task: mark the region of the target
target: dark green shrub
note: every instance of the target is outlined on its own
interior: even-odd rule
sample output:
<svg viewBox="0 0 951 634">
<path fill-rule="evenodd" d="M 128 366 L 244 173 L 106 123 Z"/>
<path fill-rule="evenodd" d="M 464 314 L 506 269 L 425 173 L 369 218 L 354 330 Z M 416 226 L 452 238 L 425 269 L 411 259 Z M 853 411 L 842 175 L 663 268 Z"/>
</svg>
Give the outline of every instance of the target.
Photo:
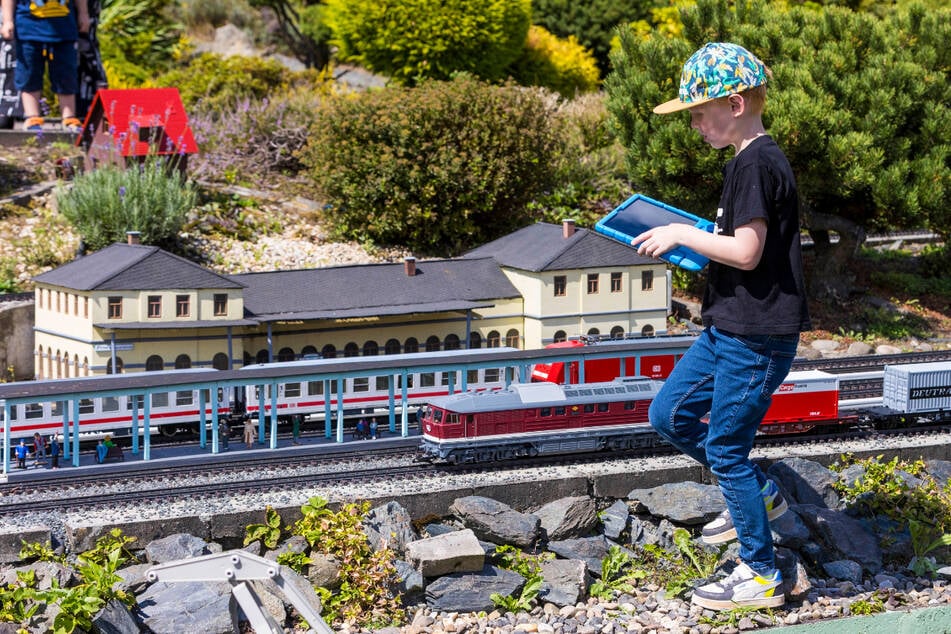
<svg viewBox="0 0 951 634">
<path fill-rule="evenodd" d="M 178 62 L 185 47 L 183 39 L 184 26 L 174 20 L 172 6 L 162 0 L 106 0 L 103 4 L 97 31 L 101 53 L 111 88 L 141 87 L 151 76 L 173 67 Z"/>
<path fill-rule="evenodd" d="M 521 54 L 530 23 L 531 0 L 327 0 L 323 20 L 333 33 L 332 43 L 338 47 L 337 55 L 341 60 L 355 63 L 392 78 L 398 83 L 413 84 L 425 78 L 448 79 L 456 72 L 465 71 L 491 81 L 504 79 L 507 67 Z"/>
<path fill-rule="evenodd" d="M 174 240 L 183 225 L 188 212 L 195 205 L 196 193 L 190 183 L 184 182 L 177 172 L 168 170 L 161 158 L 150 158 L 141 167 L 133 166 L 123 169 L 107 165 L 77 176 L 70 188 L 57 188 L 56 198 L 59 211 L 74 225 L 88 249 L 97 250 L 124 239 L 127 231 L 140 231 L 142 243 L 167 246 Z"/>
<path fill-rule="evenodd" d="M 310 140 L 301 156 L 328 207 L 326 214 L 336 236 L 383 245 L 407 245 L 425 254 L 454 255 L 533 222 L 525 204 L 550 187 L 554 180 L 553 160 L 560 147 L 560 132 L 553 116 L 555 100 L 546 91 L 510 86 L 495 87 L 462 75 L 451 82 L 426 81 L 417 88 L 394 88 L 353 96 L 342 96 L 325 100 L 316 111 Z"/>
<path fill-rule="evenodd" d="M 580 45 L 574 36 L 570 36 L 566 39 L 559 39 L 540 26 L 532 26 L 529 31 L 523 55 L 516 61 L 510 69 L 514 77 L 520 84 L 546 87 L 557 92 L 563 96 L 570 98 L 579 93 L 589 92 L 597 89 L 599 81 L 598 70 L 592 55 Z"/>
</svg>

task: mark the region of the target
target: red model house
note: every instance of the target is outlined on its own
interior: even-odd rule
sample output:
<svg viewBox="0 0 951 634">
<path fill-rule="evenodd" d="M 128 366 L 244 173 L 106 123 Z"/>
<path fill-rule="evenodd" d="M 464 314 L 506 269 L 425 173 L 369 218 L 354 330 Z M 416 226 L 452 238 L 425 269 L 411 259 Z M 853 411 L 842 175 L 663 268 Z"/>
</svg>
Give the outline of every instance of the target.
<svg viewBox="0 0 951 634">
<path fill-rule="evenodd" d="M 147 89 L 102 89 L 98 91 L 90 108 L 77 142 L 85 151 L 86 169 L 94 169 L 104 162 L 126 167 L 130 161 L 144 162 L 149 155 L 166 157 L 170 166 L 183 171 L 187 168 L 187 157 L 198 150 L 177 88 L 151 88 Z"/>
</svg>

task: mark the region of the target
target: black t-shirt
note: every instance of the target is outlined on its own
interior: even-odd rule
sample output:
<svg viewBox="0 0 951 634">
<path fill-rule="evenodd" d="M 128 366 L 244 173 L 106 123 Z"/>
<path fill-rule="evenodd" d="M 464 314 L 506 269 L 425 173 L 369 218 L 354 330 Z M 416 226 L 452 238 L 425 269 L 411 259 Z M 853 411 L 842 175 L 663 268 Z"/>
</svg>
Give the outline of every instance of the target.
<svg viewBox="0 0 951 634">
<path fill-rule="evenodd" d="M 786 157 L 771 137 L 764 136 L 754 140 L 724 167 L 724 183 L 716 219 L 716 233 L 731 236 L 737 228 L 762 217 L 768 225 L 762 257 L 755 270 L 745 271 L 712 261 L 709 265 L 708 282 L 703 301 L 702 316 L 704 325 L 743 335 L 792 335 L 811 328 L 804 283 L 798 217 L 798 195 L 794 175 Z"/>
</svg>

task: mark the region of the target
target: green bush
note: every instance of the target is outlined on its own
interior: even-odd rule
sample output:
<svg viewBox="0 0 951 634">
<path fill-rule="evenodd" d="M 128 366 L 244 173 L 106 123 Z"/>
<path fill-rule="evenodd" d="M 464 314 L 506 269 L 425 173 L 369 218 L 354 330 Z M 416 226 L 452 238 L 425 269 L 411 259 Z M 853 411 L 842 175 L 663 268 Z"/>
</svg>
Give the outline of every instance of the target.
<svg viewBox="0 0 951 634">
<path fill-rule="evenodd" d="M 353 96 L 342 96 L 325 100 L 316 112 L 310 140 L 301 156 L 327 206 L 328 220 L 337 236 L 380 245 L 409 245 L 424 254 L 453 255 L 511 232 L 534 221 L 525 204 L 554 184 L 554 159 L 562 144 L 558 121 L 552 117 L 556 100 L 540 89 L 491 86 L 463 75 L 450 82 L 426 81 L 417 88 L 394 88 Z"/>
<path fill-rule="evenodd" d="M 178 88 L 186 109 L 215 114 L 228 111 L 244 100 L 263 100 L 274 94 L 283 94 L 295 82 L 317 85 L 318 75 L 313 72 L 295 73 L 273 60 L 240 56 L 223 57 L 210 53 L 204 53 L 193 59 L 186 65 L 169 71 L 155 78 L 150 84 L 156 86 L 172 86 Z"/>
<path fill-rule="evenodd" d="M 599 80 L 598 70 L 592 55 L 580 45 L 574 36 L 570 36 L 566 39 L 559 39 L 540 26 L 532 26 L 529 31 L 523 55 L 512 65 L 511 72 L 519 84 L 541 86 L 551 89 L 568 98 L 573 97 L 579 93 L 589 92 L 597 89 Z"/>
<path fill-rule="evenodd" d="M 87 248 L 97 250 L 117 241 L 124 241 L 127 231 L 140 231 L 142 243 L 166 246 L 171 245 L 184 223 L 188 212 L 195 204 L 196 194 L 192 184 L 183 181 L 177 171 L 169 170 L 162 158 L 152 157 L 140 166 L 131 166 L 127 169 L 107 165 L 77 176 L 71 187 L 61 187 L 56 190 L 56 199 L 59 210 L 73 225 L 82 237 Z"/>
<path fill-rule="evenodd" d="M 323 20 L 333 33 L 332 43 L 338 47 L 338 59 L 355 63 L 387 76 L 402 84 L 414 84 L 425 78 L 448 79 L 456 72 L 464 71 L 491 81 L 504 79 L 507 68 L 521 54 L 530 23 L 531 0 L 327 0 Z"/>
<path fill-rule="evenodd" d="M 186 46 L 183 39 L 184 27 L 174 20 L 172 4 L 159 0 L 108 0 L 103 3 L 97 32 L 102 58 L 111 88 L 124 88 L 141 86 L 151 77 L 175 65 Z"/>
</svg>

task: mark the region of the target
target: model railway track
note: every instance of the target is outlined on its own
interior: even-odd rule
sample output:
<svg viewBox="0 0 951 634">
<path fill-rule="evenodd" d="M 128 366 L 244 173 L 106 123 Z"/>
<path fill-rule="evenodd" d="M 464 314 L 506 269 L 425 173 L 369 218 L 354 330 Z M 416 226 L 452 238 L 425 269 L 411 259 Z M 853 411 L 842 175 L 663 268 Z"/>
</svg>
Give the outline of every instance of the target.
<svg viewBox="0 0 951 634">
<path fill-rule="evenodd" d="M 810 360 L 802 359 L 796 359 L 793 363 L 792 370 L 819 370 L 835 374 L 862 371 L 883 370 L 886 365 L 893 365 L 947 361 L 951 360 L 951 349 L 925 352 L 904 353 L 889 355 L 867 355 Z"/>
</svg>

